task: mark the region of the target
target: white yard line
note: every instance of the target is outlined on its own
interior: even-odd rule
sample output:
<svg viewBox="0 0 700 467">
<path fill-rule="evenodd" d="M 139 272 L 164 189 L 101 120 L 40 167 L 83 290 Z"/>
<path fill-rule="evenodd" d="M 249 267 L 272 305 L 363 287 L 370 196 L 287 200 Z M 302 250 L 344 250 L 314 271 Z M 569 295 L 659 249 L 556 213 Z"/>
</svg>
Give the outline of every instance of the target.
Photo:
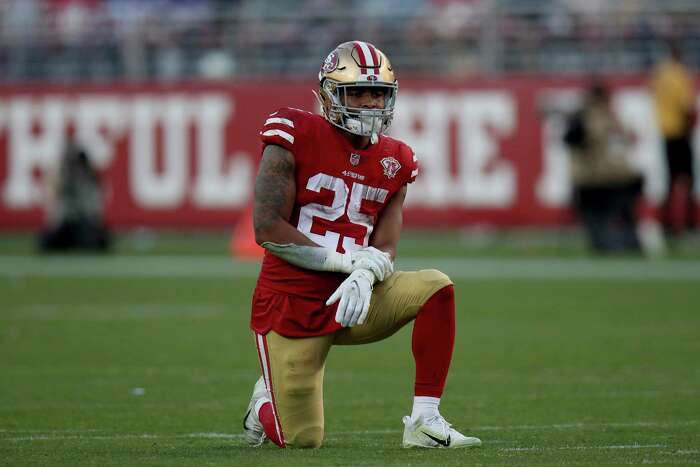
<svg viewBox="0 0 700 467">
<path fill-rule="evenodd" d="M 455 279 L 466 280 L 493 279 L 545 279 L 550 280 L 573 279 L 624 280 L 700 280 L 700 261 L 649 261 L 629 259 L 480 259 L 456 258 L 417 258 L 405 257 L 398 260 L 396 269 L 407 270 L 438 268 Z M 144 277 L 231 278 L 254 278 L 259 270 L 259 263 L 234 261 L 224 256 L 181 255 L 177 256 L 59 256 L 53 257 L 0 255 L 0 277 L 19 278 L 27 276 L 52 277 L 108 277 L 121 278 Z"/>
<path fill-rule="evenodd" d="M 84 440 L 108 440 L 131 439 L 161 439 L 184 438 L 223 439 L 243 439 L 244 434 L 210 433 L 193 433 L 177 435 L 157 434 L 150 433 L 132 434 L 90 434 L 103 431 L 101 430 L 88 430 L 83 434 L 79 434 L 79 431 L 72 431 L 75 434 L 62 434 L 60 433 L 72 432 L 69 430 L 47 431 L 37 430 L 37 434 L 9 437 L 0 437 L 0 441 L 34 441 L 79 439 Z M 0 432 L 6 431 L 13 432 L 13 430 L 0 430 Z"/>
<path fill-rule="evenodd" d="M 569 446 L 547 447 L 526 447 L 504 448 L 500 448 L 499 451 L 510 452 L 546 451 L 559 450 L 609 450 L 632 449 L 656 449 L 669 447 L 664 444 L 651 444 L 647 445 L 633 444 L 628 445 L 586 446 Z"/>
<path fill-rule="evenodd" d="M 242 439 L 244 434 L 238 433 L 201 432 L 182 434 L 168 434 L 140 433 L 110 434 L 108 430 L 95 429 L 75 430 L 8 429 L 0 429 L 0 441 L 30 441 L 53 440 L 86 439 L 104 440 L 113 439 L 185 438 L 222 439 Z M 586 422 L 540 425 L 473 426 L 469 428 L 468 432 L 527 430 L 557 430 L 591 428 L 666 428 L 690 426 L 700 424 L 699 420 L 689 420 L 674 422 L 608 422 L 592 423 Z M 662 444 L 646 445 L 633 444 L 633 445 L 587 446 L 570 446 L 546 448 L 542 447 L 531 447 L 503 448 L 507 450 L 580 449 L 632 449 L 662 447 L 668 447 Z M 401 429 L 383 429 L 381 430 L 364 430 L 332 431 L 328 433 L 327 439 L 339 439 L 346 436 L 361 435 L 380 435 L 402 433 Z M 692 453 L 697 451 L 678 451 L 678 453 Z M 488 439 L 484 442 L 489 443 Z"/>
<path fill-rule="evenodd" d="M 141 303 L 119 304 L 102 304 L 97 308 L 92 304 L 72 304 L 68 307 L 64 305 L 58 305 L 50 303 L 37 303 L 29 305 L 19 305 L 7 308 L 7 313 L 0 318 L 20 319 L 24 321 L 38 321 L 53 320 L 59 317 L 63 321 L 106 321 L 129 319 L 141 319 L 164 315 L 190 315 L 203 316 L 222 315 L 232 310 L 222 305 L 196 304 L 198 305 L 143 302 Z"/>
<path fill-rule="evenodd" d="M 470 426 L 467 431 L 473 432 L 494 431 L 503 431 L 520 430 L 527 431 L 580 429 L 613 428 L 666 428 L 692 426 L 700 424 L 700 420 L 686 420 L 688 421 L 666 422 L 601 422 L 597 423 L 589 422 L 578 422 L 554 424 L 534 425 L 516 425 L 494 426 Z M 376 434 L 382 434 L 399 432 L 403 430 L 388 429 L 383 430 L 367 430 L 336 432 L 330 432 L 329 435 Z"/>
<path fill-rule="evenodd" d="M 0 441 L 15 442 L 82 440 L 108 440 L 145 439 L 177 439 L 186 438 L 207 439 L 240 440 L 244 438 L 244 434 L 212 433 L 193 433 L 181 435 L 162 435 L 147 433 L 142 434 L 82 435 L 55 435 L 41 434 L 25 436 L 0 437 Z M 661 449 L 669 447 L 664 444 L 630 444 L 628 445 L 591 445 L 540 447 L 534 446 L 528 447 L 496 448 L 502 452 L 530 452 L 578 450 L 616 450 Z M 363 431 L 337 432 L 326 438 L 331 440 L 346 439 L 350 435 L 400 434 L 401 430 L 369 430 Z M 679 450 L 672 454 L 685 455 L 690 454 L 697 451 Z M 503 443 L 505 441 L 489 442 L 488 439 L 484 441 L 486 445 Z"/>
<path fill-rule="evenodd" d="M 524 425 L 502 426 L 487 426 L 473 427 L 472 430 L 487 431 L 518 430 L 563 430 L 570 429 L 593 428 L 666 428 L 698 425 L 700 421 L 696 420 L 687 420 L 689 421 L 669 422 L 602 422 L 598 423 L 584 422 L 563 423 L 559 424 L 539 425 Z"/>
<path fill-rule="evenodd" d="M 259 270 L 259 264 L 253 263 L 235 262 L 225 257 L 207 256 L 192 256 L 52 256 L 48 257 L 32 256 L 0 256 L 0 276 L 15 277 L 33 276 L 46 277 L 73 277 L 77 278 L 104 277 L 124 278 L 141 277 L 179 277 L 194 278 L 255 277 Z"/>
</svg>

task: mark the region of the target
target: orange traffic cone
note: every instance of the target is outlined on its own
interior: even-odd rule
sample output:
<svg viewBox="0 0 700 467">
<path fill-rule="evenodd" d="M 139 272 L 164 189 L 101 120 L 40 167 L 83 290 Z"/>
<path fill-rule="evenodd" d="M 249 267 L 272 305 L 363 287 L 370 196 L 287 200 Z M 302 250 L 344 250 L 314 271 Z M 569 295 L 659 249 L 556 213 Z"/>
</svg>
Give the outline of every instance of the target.
<svg viewBox="0 0 700 467">
<path fill-rule="evenodd" d="M 230 255 L 236 259 L 255 261 L 260 260 L 264 255 L 264 249 L 257 244 L 255 240 L 253 221 L 253 209 L 251 203 L 241 215 L 234 229 L 229 245 Z"/>
</svg>

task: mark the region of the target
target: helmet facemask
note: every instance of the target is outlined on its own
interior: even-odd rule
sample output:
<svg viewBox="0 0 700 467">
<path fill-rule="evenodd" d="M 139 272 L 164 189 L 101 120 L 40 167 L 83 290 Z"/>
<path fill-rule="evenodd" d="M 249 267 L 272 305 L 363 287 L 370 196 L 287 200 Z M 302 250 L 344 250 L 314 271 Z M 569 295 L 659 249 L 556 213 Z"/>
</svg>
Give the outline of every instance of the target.
<svg viewBox="0 0 700 467">
<path fill-rule="evenodd" d="M 366 82 L 344 83 L 337 83 L 327 79 L 322 83 L 321 90 L 322 98 L 320 99 L 323 110 L 328 120 L 335 125 L 353 134 L 364 136 L 370 136 L 372 144 L 377 143 L 379 135 L 387 131 L 392 122 L 397 90 L 397 85 L 393 83 L 370 83 Z M 349 88 L 366 88 L 381 89 L 385 95 L 383 108 L 374 108 L 351 107 L 346 105 Z"/>
</svg>

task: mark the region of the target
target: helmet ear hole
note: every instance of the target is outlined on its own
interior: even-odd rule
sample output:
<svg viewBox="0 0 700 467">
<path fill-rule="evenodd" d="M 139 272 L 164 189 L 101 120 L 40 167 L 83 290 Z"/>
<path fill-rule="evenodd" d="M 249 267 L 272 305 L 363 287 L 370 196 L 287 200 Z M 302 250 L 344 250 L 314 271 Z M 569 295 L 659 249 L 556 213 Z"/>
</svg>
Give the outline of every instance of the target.
<svg viewBox="0 0 700 467">
<path fill-rule="evenodd" d="M 320 103 L 327 112 L 330 108 L 332 104 L 332 99 L 327 90 L 323 88 L 321 88 L 319 94 L 318 94 L 320 98 Z"/>
<path fill-rule="evenodd" d="M 319 103 L 326 118 L 330 121 L 336 123 L 340 120 L 340 116 L 334 108 L 333 102 L 334 100 L 332 94 L 328 91 L 328 87 L 335 88 L 335 86 L 327 86 L 323 85 L 316 94 Z"/>
</svg>

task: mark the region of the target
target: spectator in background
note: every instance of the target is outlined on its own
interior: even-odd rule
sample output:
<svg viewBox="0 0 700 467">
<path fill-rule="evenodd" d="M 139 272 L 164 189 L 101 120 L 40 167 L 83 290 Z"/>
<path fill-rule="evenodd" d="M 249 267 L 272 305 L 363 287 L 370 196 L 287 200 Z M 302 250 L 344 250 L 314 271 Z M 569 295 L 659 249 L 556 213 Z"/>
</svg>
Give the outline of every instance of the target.
<svg viewBox="0 0 700 467">
<path fill-rule="evenodd" d="M 58 38 L 63 45 L 74 46 L 84 44 L 89 37 L 94 33 L 94 17 L 101 11 L 102 7 L 101 0 L 50 0 L 47 3 L 49 9 L 48 13 L 52 15 L 51 19 L 55 27 Z"/>
<path fill-rule="evenodd" d="M 675 236 L 678 232 L 673 222 L 672 209 L 673 192 L 681 184 L 685 185 L 686 197 L 684 223 L 688 230 L 693 230 L 697 225 L 697 207 L 693 191 L 695 180 L 693 166 L 693 154 L 691 138 L 697 117 L 693 84 L 693 79 L 689 71 L 682 62 L 682 54 L 677 44 L 671 44 L 669 57 L 657 66 L 653 74 L 651 84 L 659 127 L 664 141 L 665 158 L 668 172 L 668 187 L 666 197 L 662 207 L 662 222 L 668 235 Z"/>
<path fill-rule="evenodd" d="M 40 28 L 42 10 L 40 0 L 5 0 L 0 2 L 0 55 L 4 60 L 3 78 L 17 79 L 23 77 L 31 71 L 31 62 L 37 58 L 34 50 L 40 48 L 36 45 L 44 39 L 37 32 Z"/>
<path fill-rule="evenodd" d="M 582 108 L 571 117 L 563 139 L 572 154 L 570 167 L 574 190 L 574 206 L 582 221 L 593 250 L 598 253 L 621 252 L 640 252 L 640 243 L 637 233 L 636 204 L 642 189 L 642 176 L 628 161 L 630 141 L 612 110 L 609 91 L 603 84 L 595 83 L 587 91 Z"/>
<path fill-rule="evenodd" d="M 40 251 L 46 252 L 76 249 L 99 251 L 107 250 L 110 245 L 110 236 L 103 222 L 103 194 L 99 176 L 91 164 L 88 156 L 84 150 L 71 141 L 63 154 L 56 176 L 50 179 L 50 186 L 46 209 L 46 225 L 39 238 Z"/>
</svg>

